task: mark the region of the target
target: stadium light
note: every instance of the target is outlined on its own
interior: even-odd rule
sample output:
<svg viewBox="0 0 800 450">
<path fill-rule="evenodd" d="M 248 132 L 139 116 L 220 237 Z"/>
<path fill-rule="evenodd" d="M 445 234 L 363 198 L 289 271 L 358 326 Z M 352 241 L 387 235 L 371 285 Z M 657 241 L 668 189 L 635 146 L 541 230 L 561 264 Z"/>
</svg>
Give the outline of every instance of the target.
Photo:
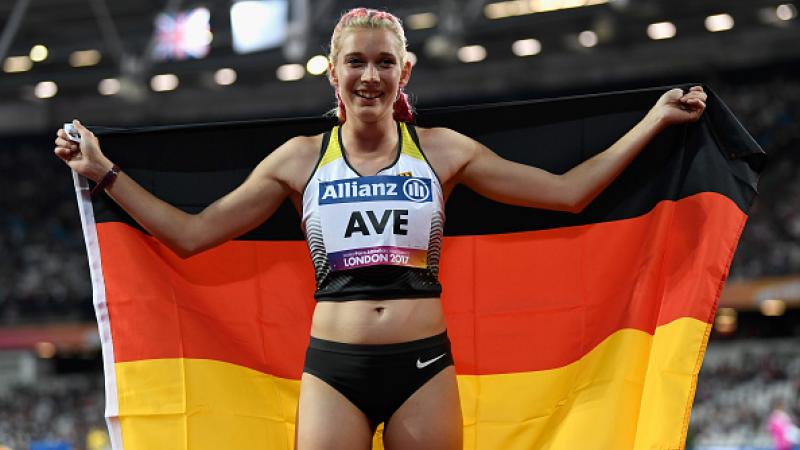
<svg viewBox="0 0 800 450">
<path fill-rule="evenodd" d="M 784 314 L 786 307 L 786 302 L 780 299 L 767 299 L 762 301 L 761 301 L 759 306 L 761 313 L 765 316 L 774 317 L 781 316 Z"/>
<path fill-rule="evenodd" d="M 311 74 L 316 76 L 324 74 L 327 70 L 328 66 L 328 60 L 326 56 L 322 55 L 315 55 L 308 60 L 306 64 L 306 70 Z"/>
<path fill-rule="evenodd" d="M 734 332 L 737 327 L 737 311 L 733 308 L 723 308 L 718 309 L 714 322 L 714 327 L 716 331 L 722 334 L 729 334 Z"/>
<path fill-rule="evenodd" d="M 43 342 L 38 342 L 34 345 L 34 349 L 38 357 L 42 359 L 50 359 L 54 357 L 56 353 L 56 346 L 52 342 L 48 342 L 42 341 Z"/>
<path fill-rule="evenodd" d="M 541 43 L 536 39 L 524 39 L 515 41 L 512 45 L 512 52 L 516 55 L 521 57 L 526 56 L 531 56 L 539 54 L 541 51 Z"/>
<path fill-rule="evenodd" d="M 98 84 L 98 91 L 101 95 L 108 96 L 118 94 L 121 88 L 121 83 L 118 79 L 114 78 L 109 78 L 101 80 Z"/>
<path fill-rule="evenodd" d="M 778 19 L 785 21 L 791 20 L 797 17 L 797 10 L 793 4 L 781 4 L 775 8 L 775 13 Z"/>
<path fill-rule="evenodd" d="M 732 16 L 728 14 L 724 13 L 706 17 L 705 22 L 705 26 L 708 31 L 715 32 L 726 31 L 732 29 L 734 25 L 734 20 Z"/>
<path fill-rule="evenodd" d="M 75 51 L 71 53 L 69 58 L 69 62 L 72 67 L 81 67 L 92 66 L 98 64 L 101 59 L 101 54 L 98 50 L 92 49 L 87 50 Z"/>
<path fill-rule="evenodd" d="M 172 91 L 178 87 L 179 83 L 179 78 L 174 74 L 169 73 L 165 74 L 161 74 L 153 76 L 150 81 L 150 85 L 152 90 L 158 92 Z"/>
<path fill-rule="evenodd" d="M 487 55 L 486 49 L 482 46 L 478 45 L 471 45 L 459 48 L 457 55 L 460 61 L 466 63 L 470 63 L 479 62 L 485 59 Z"/>
<path fill-rule="evenodd" d="M 254 0 L 250 1 L 237 1 L 230 9 L 230 17 L 234 52 L 243 54 L 278 47 L 286 40 L 288 29 L 288 14 L 289 8 L 287 0 Z"/>
<path fill-rule="evenodd" d="M 647 29 L 647 33 L 650 38 L 654 40 L 660 40 L 672 38 L 676 35 L 676 27 L 672 22 L 666 21 L 648 25 Z"/>
<path fill-rule="evenodd" d="M 12 56 L 6 58 L 3 65 L 4 72 L 9 73 L 15 73 L 29 71 L 32 67 L 32 62 L 29 56 Z"/>
<path fill-rule="evenodd" d="M 37 84 L 34 89 L 34 95 L 38 98 L 42 99 L 46 99 L 54 97 L 58 93 L 58 88 L 57 84 L 53 81 L 42 81 Z"/>
<path fill-rule="evenodd" d="M 237 73 L 234 69 L 230 68 L 221 68 L 215 72 L 214 76 L 214 80 L 218 85 L 223 86 L 227 86 L 232 84 L 236 82 L 237 77 Z"/>
<path fill-rule="evenodd" d="M 304 76 L 306 71 L 302 64 L 285 64 L 278 67 L 276 74 L 277 78 L 282 81 L 294 81 L 302 79 Z"/>
<path fill-rule="evenodd" d="M 47 47 L 41 44 L 37 44 L 32 47 L 29 53 L 30 59 L 34 62 L 41 62 L 47 59 L 49 52 Z"/>
<path fill-rule="evenodd" d="M 578 34 L 578 41 L 582 47 L 590 48 L 596 46 L 599 40 L 597 34 L 593 31 L 589 30 L 585 30 Z"/>
<path fill-rule="evenodd" d="M 429 12 L 414 14 L 407 17 L 405 22 L 409 29 L 416 30 L 426 29 L 433 28 L 438 22 L 438 18 L 435 13 Z"/>
<path fill-rule="evenodd" d="M 484 15 L 489 19 L 500 19 L 517 16 L 583 7 L 609 3 L 608 0 L 511 0 L 489 3 L 484 8 Z"/>
</svg>

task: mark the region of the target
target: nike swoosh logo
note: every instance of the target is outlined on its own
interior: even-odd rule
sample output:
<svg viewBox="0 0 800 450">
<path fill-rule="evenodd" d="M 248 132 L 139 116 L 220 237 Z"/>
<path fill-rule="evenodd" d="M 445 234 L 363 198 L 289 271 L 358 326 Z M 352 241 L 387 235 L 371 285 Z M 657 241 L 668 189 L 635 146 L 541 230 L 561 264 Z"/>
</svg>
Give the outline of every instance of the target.
<svg viewBox="0 0 800 450">
<path fill-rule="evenodd" d="M 438 360 L 444 357 L 448 353 L 444 353 L 434 358 L 424 362 L 422 362 L 419 358 L 416 362 L 416 366 L 419 370 L 420 369 L 424 368 Z"/>
</svg>

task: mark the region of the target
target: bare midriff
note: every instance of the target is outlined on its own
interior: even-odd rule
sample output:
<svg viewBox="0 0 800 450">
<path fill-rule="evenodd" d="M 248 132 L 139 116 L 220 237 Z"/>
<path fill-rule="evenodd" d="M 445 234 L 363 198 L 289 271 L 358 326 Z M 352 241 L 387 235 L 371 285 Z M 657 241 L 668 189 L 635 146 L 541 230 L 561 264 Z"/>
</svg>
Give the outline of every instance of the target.
<svg viewBox="0 0 800 450">
<path fill-rule="evenodd" d="M 322 301 L 317 303 L 313 316 L 311 335 L 320 339 L 348 343 L 383 344 L 413 341 L 442 333 L 446 328 L 441 302 L 439 298 L 414 298 L 416 299 L 358 300 L 339 302 Z"/>
</svg>

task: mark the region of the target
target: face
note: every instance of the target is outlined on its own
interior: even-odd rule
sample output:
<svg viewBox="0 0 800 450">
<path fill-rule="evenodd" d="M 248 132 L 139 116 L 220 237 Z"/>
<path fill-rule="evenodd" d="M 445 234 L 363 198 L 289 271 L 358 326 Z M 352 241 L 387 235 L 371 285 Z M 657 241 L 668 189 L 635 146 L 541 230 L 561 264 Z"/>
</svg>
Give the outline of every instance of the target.
<svg viewBox="0 0 800 450">
<path fill-rule="evenodd" d="M 366 29 L 356 28 L 347 30 L 343 34 L 337 61 L 330 66 L 331 84 L 338 89 L 348 117 L 355 116 L 362 120 L 373 121 L 392 115 L 393 106 L 400 88 L 405 86 L 410 75 L 411 67 L 410 62 L 403 65 L 400 56 L 401 45 L 398 38 L 388 29 Z"/>
</svg>

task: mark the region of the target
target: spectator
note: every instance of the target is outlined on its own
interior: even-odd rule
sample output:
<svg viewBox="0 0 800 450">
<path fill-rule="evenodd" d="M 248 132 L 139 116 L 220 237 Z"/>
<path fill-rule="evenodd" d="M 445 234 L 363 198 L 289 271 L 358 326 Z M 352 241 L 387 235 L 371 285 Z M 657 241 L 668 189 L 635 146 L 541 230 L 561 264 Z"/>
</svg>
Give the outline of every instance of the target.
<svg viewBox="0 0 800 450">
<path fill-rule="evenodd" d="M 768 420 L 768 429 L 774 443 L 775 450 L 792 450 L 794 444 L 798 442 L 798 429 L 794 424 L 791 418 L 785 410 L 785 404 L 783 400 L 777 400 Z"/>
</svg>

